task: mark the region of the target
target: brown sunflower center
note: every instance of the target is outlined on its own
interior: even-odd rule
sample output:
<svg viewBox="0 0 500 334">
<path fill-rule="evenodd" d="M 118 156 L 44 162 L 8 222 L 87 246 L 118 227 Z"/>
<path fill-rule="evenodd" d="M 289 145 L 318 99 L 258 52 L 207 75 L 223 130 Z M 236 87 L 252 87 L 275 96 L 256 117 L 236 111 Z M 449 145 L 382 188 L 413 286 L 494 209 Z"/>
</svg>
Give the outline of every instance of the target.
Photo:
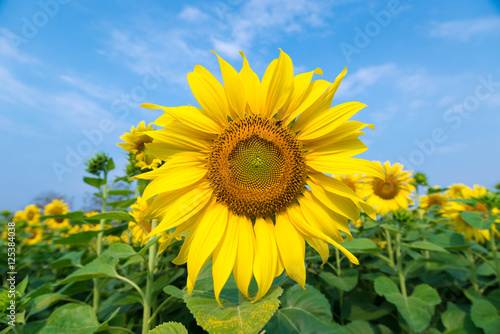
<svg viewBox="0 0 500 334">
<path fill-rule="evenodd" d="M 392 199 L 397 196 L 397 195 L 399 191 L 399 186 L 396 179 L 393 176 L 387 175 L 385 181 L 381 179 L 376 179 L 373 184 L 373 189 L 375 194 L 384 199 Z"/>
<path fill-rule="evenodd" d="M 251 116 L 243 119 L 233 120 L 214 142 L 208 161 L 209 177 L 217 199 L 227 205 L 233 212 L 254 217 L 274 214 L 289 204 L 293 202 L 304 186 L 306 177 L 305 164 L 301 147 L 294 135 L 287 127 L 283 127 L 280 123 L 257 116 Z"/>
</svg>

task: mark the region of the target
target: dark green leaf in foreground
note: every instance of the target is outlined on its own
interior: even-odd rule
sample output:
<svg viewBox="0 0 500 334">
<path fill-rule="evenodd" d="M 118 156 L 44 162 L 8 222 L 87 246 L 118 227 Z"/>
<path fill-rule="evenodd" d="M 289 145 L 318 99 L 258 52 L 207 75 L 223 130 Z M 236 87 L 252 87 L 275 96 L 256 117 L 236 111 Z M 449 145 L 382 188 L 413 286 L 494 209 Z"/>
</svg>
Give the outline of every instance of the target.
<svg viewBox="0 0 500 334">
<path fill-rule="evenodd" d="M 472 305 L 471 312 L 471 316 L 472 320 L 476 326 L 483 329 L 485 334 L 498 334 L 500 330 L 500 318 L 499 313 L 495 306 L 486 300 L 482 299 L 475 299 Z"/>
<path fill-rule="evenodd" d="M 107 212 L 98 214 L 90 217 L 87 217 L 84 219 L 89 220 L 102 220 L 100 219 L 108 220 L 112 220 L 114 219 L 122 221 L 130 221 L 135 222 L 135 219 L 127 213 L 122 211 L 116 211 L 112 212 Z"/>
<path fill-rule="evenodd" d="M 119 276 L 118 275 L 115 268 L 119 260 L 115 257 L 110 255 L 105 252 L 99 257 L 94 260 L 83 267 L 77 270 L 62 280 L 59 284 L 64 284 L 77 281 L 88 280 L 94 278 L 115 277 Z"/>
<path fill-rule="evenodd" d="M 427 328 L 434 313 L 434 309 L 442 300 L 435 289 L 426 284 L 421 284 L 416 287 L 411 295 L 405 298 L 400 292 L 398 286 L 390 279 L 386 277 L 378 277 L 375 281 L 374 287 L 378 295 L 386 297 L 386 300 L 395 305 L 405 320 L 414 331 L 421 331 Z"/>
<path fill-rule="evenodd" d="M 265 328 L 268 333 L 298 333 L 302 334 L 313 333 L 336 333 L 342 330 L 340 326 L 332 322 L 331 306 L 325 296 L 319 291 L 311 286 L 307 285 L 304 291 L 299 285 L 295 285 L 286 291 L 282 299 L 282 304 L 280 308 Z"/>
<path fill-rule="evenodd" d="M 475 228 L 481 230 L 487 230 L 491 228 L 491 226 L 495 220 L 496 216 L 492 216 L 484 218 L 483 217 L 481 213 L 469 211 L 462 211 L 461 214 L 462 218 L 470 225 Z"/>
</svg>

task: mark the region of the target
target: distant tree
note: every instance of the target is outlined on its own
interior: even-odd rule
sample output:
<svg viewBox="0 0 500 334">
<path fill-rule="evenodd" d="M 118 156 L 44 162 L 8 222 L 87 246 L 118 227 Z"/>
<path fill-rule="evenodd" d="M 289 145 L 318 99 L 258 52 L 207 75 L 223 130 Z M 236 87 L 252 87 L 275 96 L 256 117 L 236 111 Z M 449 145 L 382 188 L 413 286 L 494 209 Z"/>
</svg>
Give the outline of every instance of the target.
<svg viewBox="0 0 500 334">
<path fill-rule="evenodd" d="M 40 194 L 36 197 L 33 200 L 33 204 L 34 204 L 39 207 L 42 208 L 53 201 L 55 199 L 61 199 L 66 203 L 68 203 L 71 211 L 72 207 L 73 199 L 74 198 L 51 191 L 47 191 Z"/>
</svg>

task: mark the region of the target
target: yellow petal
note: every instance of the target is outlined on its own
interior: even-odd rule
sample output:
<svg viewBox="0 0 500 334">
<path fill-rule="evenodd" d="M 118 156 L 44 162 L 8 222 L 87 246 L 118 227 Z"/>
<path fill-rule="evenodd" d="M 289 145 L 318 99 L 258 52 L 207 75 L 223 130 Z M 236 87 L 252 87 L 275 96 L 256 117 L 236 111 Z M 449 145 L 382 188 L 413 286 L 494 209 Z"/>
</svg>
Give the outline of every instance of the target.
<svg viewBox="0 0 500 334">
<path fill-rule="evenodd" d="M 295 110 L 296 110 L 306 96 L 306 94 L 310 86 L 313 75 L 316 74 L 323 75 L 322 69 L 318 68 L 313 71 L 308 72 L 299 74 L 294 77 L 294 89 L 287 102 L 283 107 L 278 114 L 278 119 L 282 119 Z"/>
<path fill-rule="evenodd" d="M 195 138 L 186 134 L 173 133 L 170 129 L 161 129 L 163 130 L 151 131 L 146 131 L 144 132 L 155 140 L 162 142 L 167 143 L 172 146 L 181 148 L 185 150 L 193 150 L 204 153 L 208 153 L 210 150 L 210 142 L 205 140 L 200 140 L 199 138 Z"/>
<path fill-rule="evenodd" d="M 150 182 L 144 191 L 143 198 L 146 200 L 158 194 L 170 191 L 181 189 L 189 186 L 195 183 L 201 179 L 205 176 L 207 172 L 206 168 L 191 167 L 187 168 L 183 167 L 181 168 L 174 168 L 169 171 L 167 175 L 159 177 Z"/>
<path fill-rule="evenodd" d="M 227 99 L 233 111 L 242 119 L 245 115 L 245 110 L 246 104 L 245 91 L 243 88 L 243 84 L 240 76 L 234 68 L 217 54 L 216 52 L 212 51 L 217 56 L 221 70 L 225 90 Z M 231 115 L 232 118 L 236 120 L 235 115 Z"/>
<path fill-rule="evenodd" d="M 307 155 L 334 155 L 338 157 L 350 157 L 365 152 L 368 148 L 361 140 L 357 139 L 348 139 L 340 141 L 324 143 L 322 146 L 316 145 L 316 147 L 311 147 L 305 146 L 306 151 L 308 149 Z"/>
<path fill-rule="evenodd" d="M 196 230 L 197 224 L 193 224 L 190 228 L 191 229 L 184 240 L 178 255 L 177 256 L 172 262 L 173 263 L 177 265 L 181 265 L 187 262 L 188 260 L 188 256 L 191 244 L 197 230 L 197 228 Z M 176 232 L 180 233 L 182 231 L 177 231 L 177 229 L 176 228 Z M 185 234 L 184 228 L 182 232 L 184 232 Z"/>
<path fill-rule="evenodd" d="M 356 174 L 364 174 L 367 176 L 371 176 L 378 177 L 385 180 L 385 174 L 379 164 L 367 160 L 354 158 L 338 158 L 334 156 L 313 156 L 311 157 L 307 156 L 306 158 L 308 166 L 320 172 L 330 174 L 345 174 L 349 175 Z"/>
<path fill-rule="evenodd" d="M 317 229 L 321 231 L 328 236 L 334 240 L 339 242 L 344 241 L 340 233 L 334 223 L 330 219 L 328 215 L 314 200 L 305 197 L 299 199 L 300 208 L 304 218 L 306 218 L 309 223 Z"/>
<path fill-rule="evenodd" d="M 224 88 L 220 82 L 206 69 L 202 66 L 198 65 L 194 67 L 194 72 L 188 74 L 187 76 L 188 82 L 193 93 L 200 106 L 222 124 L 227 124 L 227 116 L 229 112 L 228 104 Z"/>
<path fill-rule="evenodd" d="M 255 238 L 254 229 L 251 220 L 245 216 L 237 216 L 238 222 L 238 238 L 239 242 L 237 250 L 237 256 L 233 270 L 233 275 L 240 291 L 249 299 L 248 288 L 252 278 L 253 274 L 254 250 Z"/>
<path fill-rule="evenodd" d="M 298 205 L 292 205 L 287 208 L 288 215 L 290 221 L 301 234 L 305 236 L 308 236 L 322 240 L 331 244 L 345 254 L 350 261 L 355 264 L 360 264 L 357 258 L 345 248 L 315 227 L 309 224 L 308 222 L 302 214 Z"/>
<path fill-rule="evenodd" d="M 348 198 L 352 199 L 354 201 L 361 201 L 361 198 L 348 186 L 344 183 L 332 177 L 326 175 L 322 173 L 309 173 L 308 175 L 311 180 L 326 191 Z"/>
<path fill-rule="evenodd" d="M 306 110 L 314 104 L 319 99 L 325 100 L 324 104 L 326 108 L 329 108 L 331 104 L 331 99 L 329 99 L 329 105 L 328 102 L 329 95 L 325 93 L 332 84 L 331 82 L 324 80 L 316 80 L 311 82 L 302 101 L 296 106 L 293 111 L 290 107 L 287 113 L 287 115 L 284 120 L 285 123 L 289 123 L 290 121 L 294 120 Z M 320 106 L 321 104 L 315 105 Z"/>
<path fill-rule="evenodd" d="M 188 268 L 188 295 L 192 292 L 199 272 L 206 263 L 219 243 L 226 229 L 228 217 L 228 211 L 226 206 L 217 203 L 207 208 L 198 225 L 189 250 L 187 266 Z"/>
<path fill-rule="evenodd" d="M 238 225 L 239 221 L 232 213 L 229 213 L 229 218 L 227 224 L 226 230 L 220 242 L 214 251 L 213 255 L 212 270 L 214 286 L 214 291 L 215 297 L 220 306 L 222 307 L 219 297 L 221 291 L 233 269 L 236 257 L 238 244 L 238 238 L 239 234 L 237 230 L 241 227 Z"/>
<path fill-rule="evenodd" d="M 203 160 L 199 160 L 198 157 L 203 156 L 199 154 L 197 155 L 195 154 L 194 156 L 188 155 L 177 155 L 173 159 L 171 155 L 168 160 L 170 162 L 164 164 L 160 167 L 156 169 L 149 172 L 143 173 L 135 176 L 131 178 L 132 180 L 143 179 L 148 180 L 152 180 L 159 177 L 163 177 L 168 175 L 173 171 L 177 169 L 193 168 L 198 169 L 204 169 L 206 164 Z"/>
<path fill-rule="evenodd" d="M 265 219 L 257 217 L 254 228 L 256 240 L 255 249 L 254 268 L 253 266 L 254 275 L 258 285 L 258 291 L 253 302 L 260 300 L 268 291 L 272 284 L 276 270 L 277 260 L 278 255 L 276 245 L 274 226 L 273 222 L 268 218 Z"/>
<path fill-rule="evenodd" d="M 313 120 L 330 108 L 332 101 L 334 95 L 347 71 L 345 67 L 344 69 L 337 77 L 334 82 L 317 100 L 301 113 L 293 127 L 294 131 L 300 131 Z"/>
<path fill-rule="evenodd" d="M 311 247 L 317 251 L 320 256 L 322 260 L 322 264 L 324 265 L 328 260 L 329 256 L 329 249 L 327 243 L 322 240 L 313 237 L 307 236 L 303 236 L 306 241 Z"/>
<path fill-rule="evenodd" d="M 262 99 L 265 100 L 263 111 L 266 116 L 270 117 L 280 109 L 287 100 L 293 89 L 293 66 L 291 58 L 284 52 L 281 49 L 280 56 L 274 67 L 271 67 L 271 62 L 263 78 L 260 93 Z"/>
<path fill-rule="evenodd" d="M 356 204 L 350 199 L 327 192 L 321 187 L 314 183 L 309 184 L 311 191 L 315 198 L 325 206 L 349 219 L 356 220 L 359 216 L 360 212 L 356 201 Z"/>
<path fill-rule="evenodd" d="M 219 124 L 212 119 L 207 116 L 204 111 L 200 109 L 193 106 L 167 107 L 146 103 L 140 105 L 145 108 L 152 109 L 160 109 L 164 111 L 173 118 L 179 122 L 199 131 L 211 133 L 216 134 L 220 133 L 222 128 Z"/>
<path fill-rule="evenodd" d="M 247 60 L 243 52 L 239 52 L 243 58 L 243 65 L 242 69 L 240 73 L 245 90 L 245 95 L 247 103 L 252 113 L 257 115 L 261 115 L 261 104 L 259 98 L 260 80 L 256 73 L 251 69 Z"/>
<path fill-rule="evenodd" d="M 301 130 L 297 137 L 300 140 L 311 140 L 323 137 L 333 132 L 355 114 L 366 106 L 365 104 L 357 102 L 347 102 L 335 106 L 315 115 L 315 117 L 310 119 L 308 123 L 303 125 Z M 296 129 L 294 124 L 294 130 L 298 130 L 298 128 Z"/>
<path fill-rule="evenodd" d="M 156 207 L 154 205 L 161 206 L 161 212 L 157 212 L 162 219 L 156 228 L 150 233 L 155 235 L 173 228 L 191 218 L 206 206 L 212 196 L 212 189 L 207 186 L 200 186 L 182 193 L 176 194 L 162 194 L 151 204 L 152 210 Z M 166 199 L 161 198 L 165 195 Z"/>
<path fill-rule="evenodd" d="M 297 231 L 288 218 L 288 214 L 284 213 L 276 215 L 276 221 L 275 232 L 277 245 L 281 259 L 285 268 L 287 275 L 298 283 L 303 288 L 305 288 L 306 275 L 305 260 L 305 243 L 303 238 Z"/>
</svg>

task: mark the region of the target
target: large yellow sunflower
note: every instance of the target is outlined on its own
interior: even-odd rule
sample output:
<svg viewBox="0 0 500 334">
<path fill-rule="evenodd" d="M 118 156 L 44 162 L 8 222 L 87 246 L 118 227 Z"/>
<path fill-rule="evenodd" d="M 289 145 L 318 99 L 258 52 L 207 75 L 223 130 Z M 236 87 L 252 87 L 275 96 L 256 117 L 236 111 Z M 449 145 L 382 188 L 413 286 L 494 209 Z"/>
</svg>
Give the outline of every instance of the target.
<svg viewBox="0 0 500 334">
<path fill-rule="evenodd" d="M 126 151 L 134 154 L 136 161 L 136 166 L 142 169 L 156 169 L 160 165 L 162 161 L 154 157 L 151 153 L 146 147 L 145 144 L 153 142 L 153 138 L 146 133 L 154 130 L 151 124 L 148 124 L 146 127 L 144 120 L 137 125 L 137 129 L 132 126 L 130 133 L 126 133 L 119 138 L 125 141 L 125 143 L 119 143 L 117 144 Z"/>
<path fill-rule="evenodd" d="M 362 189 L 362 197 L 366 198 L 366 202 L 370 205 L 375 207 L 377 213 L 381 215 L 385 215 L 389 212 L 393 212 L 399 209 L 408 209 L 409 205 L 413 204 L 412 198 L 415 187 L 411 184 L 413 180 L 411 171 L 403 171 L 403 165 L 396 163 L 392 165 L 388 161 L 384 163 L 383 168 L 385 175 L 385 180 L 376 176 L 367 178 Z M 376 162 L 381 167 L 382 163 Z"/>
<path fill-rule="evenodd" d="M 243 53 L 243 69 L 239 72 L 218 56 L 223 81 L 223 85 L 205 68 L 198 65 L 188 76 L 189 85 L 201 108 L 185 106 L 171 108 L 150 104 L 142 104 L 147 108 L 164 110 L 164 114 L 153 123 L 167 128 L 145 133 L 155 139 L 146 146 L 154 156 L 166 162 L 157 170 L 134 177 L 153 181 L 145 189 L 143 196 L 146 200 L 155 197 L 147 211 L 163 219 L 151 234 L 157 234 L 175 227 L 173 237 L 188 233 L 174 264 L 187 263 L 188 273 L 187 289 L 189 294 L 193 289 L 199 272 L 211 257 L 215 296 L 219 301 L 219 294 L 232 271 L 240 291 L 249 298 L 248 285 L 254 276 L 259 288 L 254 301 L 263 297 L 271 286 L 273 279 L 284 271 L 304 288 L 306 277 L 304 257 L 306 242 L 319 252 L 325 263 L 329 255 L 327 243 L 332 244 L 345 254 L 350 261 L 357 264 L 358 260 L 339 243 L 344 241 L 340 231 L 352 239 L 348 227 L 348 219 L 357 220 L 361 208 L 373 217 L 376 213 L 345 184 L 326 174 L 362 174 L 384 178 L 381 166 L 369 161 L 351 157 L 368 149 L 358 138 L 366 124 L 348 120 L 366 105 L 356 102 L 349 102 L 331 107 L 332 99 L 346 71 L 342 72 L 333 83 L 325 80 L 311 81 L 314 74 L 323 74 L 320 69 L 294 76 L 292 61 L 284 51 L 268 67 L 261 81 L 251 69 Z"/>
<path fill-rule="evenodd" d="M 448 190 L 445 193 L 449 198 L 454 199 L 459 199 L 464 198 L 464 190 L 469 187 L 464 186 L 466 185 L 460 184 L 454 184 L 450 186 L 449 186 Z"/>
<path fill-rule="evenodd" d="M 452 228 L 458 233 L 464 233 L 465 239 L 469 242 L 473 239 L 478 243 L 483 243 L 490 240 L 490 230 L 480 230 L 468 224 L 463 218 L 461 214 L 462 211 L 469 211 L 483 213 L 487 212 L 488 210 L 487 206 L 482 203 L 477 203 L 473 206 L 464 203 L 449 201 L 445 208 L 446 211 L 444 216 L 451 220 Z M 464 199 L 478 198 L 485 195 L 487 192 L 486 188 L 481 186 L 475 185 L 473 189 L 465 186 L 461 189 L 461 198 Z"/>
<path fill-rule="evenodd" d="M 44 215 L 63 215 L 69 213 L 68 204 L 61 199 L 54 199 L 51 203 L 47 204 L 44 209 Z M 62 218 L 47 218 L 44 223 L 47 227 L 56 230 L 67 230 L 72 229 L 68 219 Z"/>
</svg>

